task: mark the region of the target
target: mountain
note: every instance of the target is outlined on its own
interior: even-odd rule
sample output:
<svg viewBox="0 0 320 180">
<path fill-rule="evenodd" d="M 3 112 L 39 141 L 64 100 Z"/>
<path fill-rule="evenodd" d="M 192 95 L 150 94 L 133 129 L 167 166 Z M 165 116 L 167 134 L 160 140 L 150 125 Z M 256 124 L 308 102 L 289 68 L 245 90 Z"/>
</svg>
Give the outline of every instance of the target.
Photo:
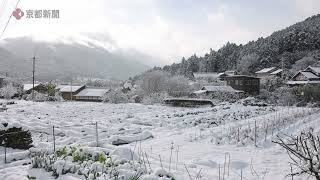
<svg viewBox="0 0 320 180">
<path fill-rule="evenodd" d="M 320 60 L 320 15 L 315 15 L 302 22 L 297 23 L 284 29 L 273 33 L 269 36 L 265 38 L 260 37 L 257 41 L 252 41 L 244 45 L 239 45 L 229 42 L 217 51 L 211 49 L 210 52 L 201 57 L 194 55 L 188 58 L 183 58 L 180 63 L 175 63 L 171 65 L 165 66 L 162 69 L 173 74 L 180 74 L 188 76 L 192 75 L 193 72 L 222 72 L 228 70 L 237 70 L 241 73 L 246 74 L 252 74 L 256 71 L 266 67 L 276 66 L 277 67 L 283 67 L 290 70 L 293 69 L 301 69 L 301 63 L 304 66 L 314 63 Z"/>
<path fill-rule="evenodd" d="M 0 44 L 0 72 L 7 72 L 11 75 L 27 79 L 31 76 L 32 66 L 32 59 L 34 52 L 36 56 L 36 76 L 38 80 L 53 80 L 57 79 L 64 80 L 69 79 L 72 77 L 93 77 L 102 78 L 125 79 L 144 71 L 150 67 L 142 62 L 147 60 L 140 60 L 145 57 L 143 56 L 126 55 L 126 53 L 119 53 L 111 52 L 102 47 L 92 43 L 81 43 L 73 42 L 69 43 L 57 42 L 47 42 L 35 41 L 30 38 L 25 37 L 21 38 L 15 38 L 7 39 Z"/>
</svg>

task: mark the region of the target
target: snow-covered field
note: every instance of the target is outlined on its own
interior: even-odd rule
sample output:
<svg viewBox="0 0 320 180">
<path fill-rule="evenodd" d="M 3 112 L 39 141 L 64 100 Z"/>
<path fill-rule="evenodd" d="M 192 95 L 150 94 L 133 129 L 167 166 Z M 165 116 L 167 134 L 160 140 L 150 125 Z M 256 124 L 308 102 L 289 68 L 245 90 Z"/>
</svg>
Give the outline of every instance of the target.
<svg viewBox="0 0 320 180">
<path fill-rule="evenodd" d="M 313 128 L 319 128 L 320 118 L 320 109 L 289 107 L 279 107 L 269 106 L 265 107 L 251 106 L 245 106 L 240 103 L 229 104 L 229 103 L 220 104 L 214 107 L 182 108 L 157 105 L 125 104 L 113 104 L 78 102 L 48 102 L 36 103 L 17 100 L 17 104 L 8 106 L 8 112 L 0 112 L 0 122 L 6 122 L 10 125 L 18 124 L 32 133 L 35 148 L 53 150 L 53 126 L 54 126 L 57 149 L 67 146 L 96 147 L 97 143 L 97 133 L 98 135 L 98 146 L 102 149 L 109 149 L 113 151 L 126 147 L 136 154 L 146 154 L 142 157 L 148 158 L 146 168 L 154 172 L 158 169 L 163 169 L 174 174 L 175 178 L 180 180 L 189 179 L 218 180 L 220 175 L 220 179 L 231 180 L 240 180 L 241 173 L 244 180 L 270 179 L 275 180 L 292 178 L 284 176 L 290 173 L 289 159 L 285 151 L 270 141 L 280 133 L 295 134 L 304 129 Z M 29 155 L 29 151 L 10 150 L 7 159 L 10 163 L 4 164 L 3 148 L 0 148 L 0 179 L 28 179 L 27 176 L 34 177 L 38 179 L 54 179 L 51 174 L 41 169 L 31 168 Z M 83 176 L 69 174 L 58 177 L 58 179 L 84 179 Z M 116 142 L 129 142 L 129 144 L 118 146 L 111 145 Z M 294 179 L 307 179 L 302 176 Z"/>
</svg>

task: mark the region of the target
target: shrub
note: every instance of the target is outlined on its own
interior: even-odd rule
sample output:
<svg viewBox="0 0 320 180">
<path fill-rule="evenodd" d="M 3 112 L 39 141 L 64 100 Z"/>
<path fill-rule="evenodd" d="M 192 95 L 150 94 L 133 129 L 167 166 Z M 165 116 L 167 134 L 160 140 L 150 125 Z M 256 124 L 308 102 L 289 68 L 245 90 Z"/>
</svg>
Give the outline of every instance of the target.
<svg viewBox="0 0 320 180">
<path fill-rule="evenodd" d="M 124 93 L 120 90 L 121 91 L 116 90 L 118 91 L 112 91 L 106 94 L 103 98 L 103 102 L 117 103 L 125 103 L 129 102 L 129 100 L 128 95 Z"/>
<path fill-rule="evenodd" d="M 145 104 L 151 105 L 150 104 L 162 103 L 165 98 L 169 97 L 169 95 L 168 94 L 163 92 L 164 93 L 153 93 L 143 97 L 142 103 Z"/>
<path fill-rule="evenodd" d="M 9 84 L 5 86 L 0 89 L 0 95 L 4 97 L 6 99 L 11 99 L 18 91 L 17 92 L 17 88 L 14 87 L 10 84 Z"/>
<path fill-rule="evenodd" d="M 30 149 L 28 148 L 32 147 L 32 139 L 30 131 L 26 130 L 23 130 L 20 126 L 19 128 L 15 127 L 11 127 L 13 128 L 9 128 L 6 130 L 0 130 L 0 142 L 2 142 L 1 145 L 6 145 L 4 146 L 9 147 L 15 149 Z"/>
</svg>

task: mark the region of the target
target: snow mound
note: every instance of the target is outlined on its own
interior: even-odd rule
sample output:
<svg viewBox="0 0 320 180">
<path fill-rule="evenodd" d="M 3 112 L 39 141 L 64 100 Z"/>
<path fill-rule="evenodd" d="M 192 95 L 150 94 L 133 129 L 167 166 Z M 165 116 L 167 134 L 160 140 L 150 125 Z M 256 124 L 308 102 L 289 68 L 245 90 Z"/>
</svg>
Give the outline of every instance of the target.
<svg viewBox="0 0 320 180">
<path fill-rule="evenodd" d="M 112 136 L 110 139 L 111 143 L 114 145 L 118 145 L 129 144 L 133 142 L 144 140 L 151 138 L 153 138 L 153 137 L 152 133 L 148 131 L 145 131 L 139 134 L 127 136 Z"/>
<path fill-rule="evenodd" d="M 114 156 L 114 155 L 118 156 L 123 159 L 130 160 L 137 160 L 138 158 L 137 156 L 131 149 L 123 147 L 119 147 L 115 149 L 115 150 L 110 154 Z"/>
<path fill-rule="evenodd" d="M 194 164 L 210 167 L 213 168 L 217 167 L 217 163 L 211 160 L 206 160 L 196 159 L 191 162 Z"/>
</svg>

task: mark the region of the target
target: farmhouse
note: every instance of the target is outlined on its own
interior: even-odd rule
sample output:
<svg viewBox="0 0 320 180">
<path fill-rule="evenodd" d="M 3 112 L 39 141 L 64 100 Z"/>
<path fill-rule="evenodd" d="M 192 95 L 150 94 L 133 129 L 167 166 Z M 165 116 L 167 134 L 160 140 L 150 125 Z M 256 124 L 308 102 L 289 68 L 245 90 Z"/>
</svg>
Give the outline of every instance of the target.
<svg viewBox="0 0 320 180">
<path fill-rule="evenodd" d="M 79 86 L 63 85 L 59 85 L 55 88 L 61 93 L 62 98 L 66 100 L 70 100 L 74 99 L 74 95 L 78 94 L 79 92 L 85 88 L 86 87 L 81 85 Z"/>
<path fill-rule="evenodd" d="M 76 101 L 88 101 L 97 102 L 101 102 L 104 95 L 108 93 L 110 90 L 111 89 L 97 88 L 86 88 L 82 90 L 79 93 L 74 96 Z"/>
<path fill-rule="evenodd" d="M 290 81 L 287 82 L 287 84 L 291 86 L 302 85 L 320 85 L 320 67 L 314 67 L 310 66 L 305 69 L 306 70 L 300 71 L 292 77 Z"/>
<path fill-rule="evenodd" d="M 232 87 L 232 88 L 236 90 L 243 91 L 246 93 L 253 95 L 255 95 L 259 94 L 260 88 L 260 78 L 250 76 L 242 75 L 236 75 L 232 76 L 228 76 L 226 77 L 227 85 Z"/>
</svg>

